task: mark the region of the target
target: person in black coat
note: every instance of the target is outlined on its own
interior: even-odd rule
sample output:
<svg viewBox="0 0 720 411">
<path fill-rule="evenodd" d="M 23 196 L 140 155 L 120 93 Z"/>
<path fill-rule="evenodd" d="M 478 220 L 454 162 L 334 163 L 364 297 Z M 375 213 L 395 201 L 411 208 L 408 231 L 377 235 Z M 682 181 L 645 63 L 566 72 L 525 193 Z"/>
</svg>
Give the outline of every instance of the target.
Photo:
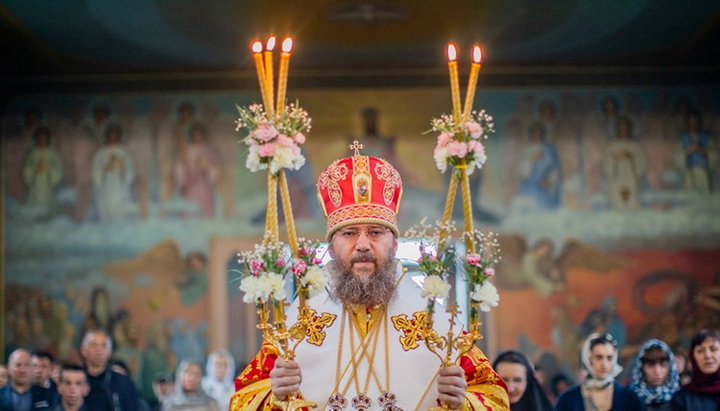
<svg viewBox="0 0 720 411">
<path fill-rule="evenodd" d="M 31 369 L 31 355 L 29 351 L 19 348 L 12 352 L 8 360 L 8 368 L 10 376 L 10 383 L 4 387 L 0 388 L 0 411 L 18 411 L 49 410 L 54 407 L 57 401 L 57 395 L 53 392 L 46 388 L 31 385 L 32 376 Z"/>
<path fill-rule="evenodd" d="M 511 411 L 552 411 L 552 407 L 540 384 L 536 379 L 533 367 L 525 355 L 516 351 L 505 351 L 499 355 L 493 364 L 493 367 L 501 378 L 504 380 L 508 388 Z"/>
<path fill-rule="evenodd" d="M 112 342 L 110 336 L 104 330 L 90 330 L 84 336 L 80 351 L 85 363 L 85 367 L 90 387 L 90 391 L 84 403 L 88 409 L 95 411 L 138 411 L 139 399 L 136 388 L 129 378 L 109 369 L 109 360 L 112 353 Z"/>
<path fill-rule="evenodd" d="M 720 410 L 720 332 L 716 330 L 702 330 L 691 340 L 690 355 L 690 360 L 692 367 L 692 380 L 673 395 L 671 402 L 672 409 L 677 411 L 694 410 L 713 411 Z"/>
</svg>

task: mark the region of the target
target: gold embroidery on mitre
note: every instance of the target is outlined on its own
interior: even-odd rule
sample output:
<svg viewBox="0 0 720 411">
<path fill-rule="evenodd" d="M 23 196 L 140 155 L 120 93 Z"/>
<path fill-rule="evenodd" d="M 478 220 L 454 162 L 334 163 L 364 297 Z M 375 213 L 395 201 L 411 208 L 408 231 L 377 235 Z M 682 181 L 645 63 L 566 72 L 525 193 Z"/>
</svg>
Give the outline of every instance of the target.
<svg viewBox="0 0 720 411">
<path fill-rule="evenodd" d="M 401 186 L 401 179 L 399 173 L 388 163 L 384 160 L 381 159 L 375 166 L 374 171 L 378 179 L 385 182 L 383 189 L 383 199 L 386 205 L 391 205 L 394 196 L 395 188 Z"/>
<path fill-rule="evenodd" d="M 404 334 L 399 339 L 402 347 L 406 352 L 419 346 L 418 342 L 423 340 L 423 334 L 426 327 L 427 315 L 427 311 L 420 311 L 413 313 L 413 318 L 411 318 L 406 314 L 401 314 L 391 317 L 392 322 L 395 329 Z"/>
<path fill-rule="evenodd" d="M 353 190 L 355 202 L 357 204 L 366 204 L 370 202 L 372 187 L 372 180 L 369 169 L 369 158 L 366 156 L 352 156 L 353 166 Z"/>
<path fill-rule="evenodd" d="M 326 336 L 324 329 L 332 325 L 337 317 L 338 315 L 324 312 L 317 316 L 317 311 L 313 309 L 308 309 L 309 321 L 306 332 L 308 343 L 318 346 L 322 346 L 323 343 Z"/>
<path fill-rule="evenodd" d="M 318 182 L 318 191 L 326 189 L 330 200 L 335 207 L 340 206 L 342 198 L 342 191 L 337 181 L 346 180 L 349 171 L 347 165 L 339 162 L 342 160 L 336 160 L 321 173 Z"/>
<path fill-rule="evenodd" d="M 348 220 L 361 219 L 378 219 L 396 226 L 396 216 L 393 211 L 383 206 L 369 205 L 361 205 L 359 206 L 351 206 L 342 208 L 337 210 L 328 216 L 328 227 L 333 227 L 340 223 Z"/>
</svg>

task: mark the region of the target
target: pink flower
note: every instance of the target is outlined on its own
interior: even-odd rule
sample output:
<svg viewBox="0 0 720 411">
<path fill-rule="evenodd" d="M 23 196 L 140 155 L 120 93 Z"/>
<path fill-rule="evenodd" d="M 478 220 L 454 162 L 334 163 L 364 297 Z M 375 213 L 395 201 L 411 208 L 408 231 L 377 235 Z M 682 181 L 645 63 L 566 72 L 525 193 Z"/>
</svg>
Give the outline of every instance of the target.
<svg viewBox="0 0 720 411">
<path fill-rule="evenodd" d="M 465 126 L 472 138 L 479 138 L 482 136 L 483 132 L 481 125 L 478 123 L 473 121 L 469 121 L 465 123 Z"/>
<path fill-rule="evenodd" d="M 288 147 L 292 147 L 296 146 L 295 141 L 287 136 L 283 134 L 279 134 L 277 138 L 277 143 L 282 146 Z"/>
<path fill-rule="evenodd" d="M 481 260 L 481 256 L 477 253 L 467 254 L 466 259 L 467 263 L 471 265 L 476 265 L 480 264 Z"/>
<path fill-rule="evenodd" d="M 273 126 L 267 123 L 261 123 L 258 128 L 254 130 L 254 136 L 258 139 L 262 141 L 269 141 L 275 138 L 278 134 L 277 129 Z"/>
<path fill-rule="evenodd" d="M 452 142 L 453 134 L 446 132 L 442 132 L 437 138 L 437 147 L 443 147 L 447 145 L 451 140 Z"/>
<path fill-rule="evenodd" d="M 260 260 L 253 260 L 251 261 L 250 262 L 250 269 L 253 275 L 257 276 L 258 275 L 263 271 L 264 271 L 264 265 L 262 261 Z"/>
<path fill-rule="evenodd" d="M 468 148 L 469 150 L 474 152 L 477 154 L 484 154 L 485 152 L 483 144 L 481 142 L 474 140 L 473 140 L 468 143 Z"/>
<path fill-rule="evenodd" d="M 307 248 L 300 248 L 298 252 L 300 256 L 308 256 L 311 254 L 311 250 Z"/>
<path fill-rule="evenodd" d="M 285 264 L 285 260 L 282 258 L 278 258 L 275 263 L 275 265 L 279 267 L 283 267 Z"/>
<path fill-rule="evenodd" d="M 294 141 L 299 144 L 304 144 L 306 140 L 306 138 L 303 133 L 299 132 L 297 132 L 293 137 Z"/>
<path fill-rule="evenodd" d="M 495 271 L 494 268 L 490 267 L 488 267 L 484 269 L 483 272 L 487 277 L 491 277 L 495 275 Z"/>
<path fill-rule="evenodd" d="M 260 157 L 272 157 L 275 153 L 276 148 L 276 144 L 274 143 L 268 143 L 260 145 L 259 144 L 257 152 Z"/>
<path fill-rule="evenodd" d="M 302 260 L 297 260 L 295 264 L 292 266 L 291 271 L 293 274 L 298 275 L 304 273 L 307 269 L 307 264 Z"/>
<path fill-rule="evenodd" d="M 428 260 L 432 262 L 437 261 L 437 258 L 433 255 L 428 255 Z"/>
<path fill-rule="evenodd" d="M 322 259 L 318 258 L 314 258 L 312 261 L 312 262 L 314 265 L 318 265 L 322 264 Z"/>
<path fill-rule="evenodd" d="M 464 157 L 467 153 L 468 147 L 466 143 L 462 142 L 453 141 L 448 144 L 448 154 L 452 156 L 456 156 L 460 158 Z"/>
</svg>

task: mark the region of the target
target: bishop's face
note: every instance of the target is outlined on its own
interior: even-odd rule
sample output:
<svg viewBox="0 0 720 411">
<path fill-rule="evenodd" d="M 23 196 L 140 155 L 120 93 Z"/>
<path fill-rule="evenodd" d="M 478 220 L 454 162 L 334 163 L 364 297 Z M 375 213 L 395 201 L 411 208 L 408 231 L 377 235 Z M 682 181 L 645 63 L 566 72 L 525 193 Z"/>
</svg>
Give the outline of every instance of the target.
<svg viewBox="0 0 720 411">
<path fill-rule="evenodd" d="M 364 305 L 369 307 L 388 303 L 395 294 L 396 278 L 396 265 L 395 254 L 397 246 L 397 242 L 392 232 L 387 228 L 381 225 L 369 224 L 362 224 L 347 227 L 336 232 L 331 239 L 329 251 L 333 259 L 328 265 L 328 270 L 333 280 L 333 295 L 345 304 Z"/>
<path fill-rule="evenodd" d="M 383 266 L 394 257 L 397 246 L 397 242 L 391 230 L 384 226 L 375 224 L 360 224 L 348 226 L 339 230 L 332 236 L 330 251 L 331 256 L 342 266 L 348 267 L 355 277 L 368 281 L 374 275 L 378 268 Z"/>
</svg>

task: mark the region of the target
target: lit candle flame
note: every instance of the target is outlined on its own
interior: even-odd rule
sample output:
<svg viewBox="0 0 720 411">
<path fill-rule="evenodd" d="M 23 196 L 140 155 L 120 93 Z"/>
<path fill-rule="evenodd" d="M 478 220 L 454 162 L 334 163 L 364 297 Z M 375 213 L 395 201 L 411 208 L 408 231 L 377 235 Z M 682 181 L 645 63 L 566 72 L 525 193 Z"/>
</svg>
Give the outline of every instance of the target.
<svg viewBox="0 0 720 411">
<path fill-rule="evenodd" d="M 457 59 L 457 51 L 455 45 L 451 43 L 449 43 L 447 49 L 448 57 L 449 61 L 456 61 Z"/>
<path fill-rule="evenodd" d="M 282 52 L 289 53 L 291 50 L 293 45 L 293 41 L 291 37 L 287 37 L 283 40 L 282 47 Z"/>
<path fill-rule="evenodd" d="M 482 55 L 481 49 L 480 46 L 476 45 L 475 45 L 473 49 L 473 62 L 477 63 L 481 63 Z"/>
<path fill-rule="evenodd" d="M 271 36 L 267 41 L 266 46 L 266 51 L 273 51 L 274 48 L 276 43 L 276 39 L 275 36 Z"/>
<path fill-rule="evenodd" d="M 252 46 L 252 49 L 253 53 L 260 53 L 262 50 L 262 43 L 259 41 L 255 41 Z"/>
</svg>

